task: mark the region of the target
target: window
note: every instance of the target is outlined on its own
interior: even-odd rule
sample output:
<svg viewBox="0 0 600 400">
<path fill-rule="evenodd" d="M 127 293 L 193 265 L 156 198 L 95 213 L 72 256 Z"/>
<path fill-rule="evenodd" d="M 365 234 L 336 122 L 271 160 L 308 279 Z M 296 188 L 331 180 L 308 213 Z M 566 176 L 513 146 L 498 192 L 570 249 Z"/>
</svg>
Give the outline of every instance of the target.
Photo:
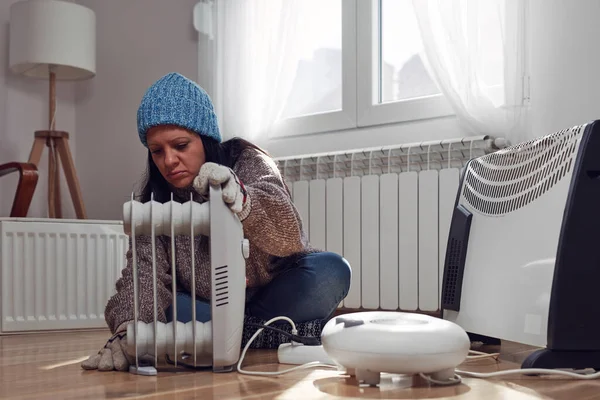
<svg viewBox="0 0 600 400">
<path fill-rule="evenodd" d="M 271 134 L 276 137 L 331 131 L 450 115 L 452 111 L 429 74 L 421 56 L 423 48 L 411 0 L 307 0 L 302 2 L 296 28 L 303 34 L 301 51 L 296 52 L 297 58 L 295 76 L 285 103 Z"/>
<path fill-rule="evenodd" d="M 514 131 L 525 118 L 528 104 L 528 1 L 513 2 L 506 0 L 464 0 L 460 2 L 414 2 L 410 0 L 203 0 L 195 11 L 195 25 L 206 37 L 217 37 L 200 43 L 200 81 L 207 83 L 225 131 L 255 139 L 264 139 L 343 130 L 454 115 L 467 124 L 472 132 Z M 422 35 L 426 39 L 429 64 L 425 61 Z M 445 98 L 436 81 L 450 94 Z M 204 21 L 203 17 L 212 13 L 214 21 Z M 210 71 L 211 77 L 203 76 L 202 72 Z"/>
</svg>

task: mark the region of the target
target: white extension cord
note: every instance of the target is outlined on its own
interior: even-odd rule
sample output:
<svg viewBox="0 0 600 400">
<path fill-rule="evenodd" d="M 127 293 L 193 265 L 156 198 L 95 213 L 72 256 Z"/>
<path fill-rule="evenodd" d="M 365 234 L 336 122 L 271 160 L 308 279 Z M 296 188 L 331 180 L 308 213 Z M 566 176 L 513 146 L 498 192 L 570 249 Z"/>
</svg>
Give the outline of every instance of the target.
<svg viewBox="0 0 600 400">
<path fill-rule="evenodd" d="M 454 378 L 444 381 L 436 380 L 423 373 L 419 374 L 423 379 L 437 385 L 453 385 L 461 383 L 462 376 L 483 379 L 503 376 L 523 374 L 529 375 L 533 374 L 546 375 L 557 375 L 569 377 L 574 379 L 591 380 L 600 378 L 600 372 L 592 373 L 581 373 L 557 369 L 539 369 L 531 368 L 529 369 L 516 369 L 506 370 L 488 373 L 480 373 L 461 370 L 455 370 Z M 330 364 L 317 361 L 305 363 L 285 370 L 277 371 L 253 371 L 243 370 L 241 366 L 246 353 L 252 343 L 264 328 L 259 328 L 248 342 L 243 350 L 237 365 L 237 369 L 239 373 L 248 375 L 269 376 L 275 376 L 303 369 L 318 367 L 323 367 L 336 369 L 340 369 L 339 365 Z M 467 357 L 467 361 L 486 358 L 493 358 L 498 359 L 499 353 L 487 353 L 471 350 L 468 352 L 473 355 Z M 290 318 L 283 316 L 279 316 L 268 321 L 263 325 L 267 326 L 276 321 L 280 320 L 284 320 L 290 323 L 292 327 L 292 334 L 297 335 L 297 330 L 294 322 Z"/>
<path fill-rule="evenodd" d="M 433 383 L 443 385 L 449 385 L 456 384 L 461 382 L 461 376 L 486 379 L 487 378 L 492 378 L 504 376 L 524 374 L 529 375 L 557 375 L 564 376 L 576 379 L 587 380 L 597 379 L 600 378 L 600 372 L 592 373 L 581 373 L 558 369 L 523 368 L 519 369 L 515 369 L 505 370 L 488 373 L 482 373 L 460 370 L 455 370 L 455 377 L 448 381 L 438 381 L 434 380 L 428 376 L 420 373 L 421 377 Z M 487 353 L 471 350 L 469 352 L 476 355 L 467 357 L 468 361 L 485 358 L 493 358 L 498 359 L 500 353 Z"/>
</svg>

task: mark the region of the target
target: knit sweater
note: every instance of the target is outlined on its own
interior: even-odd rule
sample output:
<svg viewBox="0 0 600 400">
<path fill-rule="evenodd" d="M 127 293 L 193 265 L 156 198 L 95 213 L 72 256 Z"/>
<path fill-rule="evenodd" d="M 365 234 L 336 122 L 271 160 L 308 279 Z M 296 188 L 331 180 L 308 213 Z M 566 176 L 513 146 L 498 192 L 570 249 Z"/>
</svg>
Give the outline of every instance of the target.
<svg viewBox="0 0 600 400">
<path fill-rule="evenodd" d="M 257 289 L 266 285 L 284 268 L 293 267 L 299 256 L 315 251 L 309 245 L 299 213 L 295 207 L 274 161 L 267 156 L 253 149 L 246 149 L 241 154 L 233 170 L 245 186 L 247 193 L 246 205 L 240 214 L 244 235 L 250 243 L 250 255 L 246 262 L 246 274 L 248 281 L 245 301 L 250 300 Z M 108 301 L 105 311 L 106 322 L 113 333 L 124 329 L 134 316 L 132 254 L 130 237 L 130 247 L 126 255 L 126 266 L 116 284 L 116 293 Z M 152 322 L 154 311 L 151 238 L 147 236 L 136 236 L 136 247 L 139 284 L 138 289 L 139 321 Z M 171 239 L 165 236 L 156 236 L 157 300 L 157 320 L 166 323 L 166 311 L 172 303 Z M 194 242 L 195 255 L 196 297 L 209 300 L 211 278 L 208 236 L 196 236 Z M 176 277 L 177 291 L 191 292 L 191 260 L 189 236 L 176 236 L 175 243 Z M 181 202 L 189 201 L 190 188 L 186 196 L 179 191 L 174 194 L 174 200 Z M 198 195 L 193 200 L 202 202 Z"/>
</svg>

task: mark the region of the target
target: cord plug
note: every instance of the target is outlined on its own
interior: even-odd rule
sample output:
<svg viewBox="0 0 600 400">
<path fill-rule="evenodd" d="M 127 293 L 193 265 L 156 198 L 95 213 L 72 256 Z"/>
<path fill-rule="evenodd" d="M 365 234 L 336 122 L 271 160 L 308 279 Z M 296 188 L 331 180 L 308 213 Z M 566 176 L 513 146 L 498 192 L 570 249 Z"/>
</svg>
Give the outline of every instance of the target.
<svg viewBox="0 0 600 400">
<path fill-rule="evenodd" d="M 296 335 L 292 335 L 291 340 L 294 342 L 300 343 L 304 345 L 313 346 L 317 346 L 321 345 L 320 341 L 318 338 L 314 337 L 303 337 Z"/>
</svg>

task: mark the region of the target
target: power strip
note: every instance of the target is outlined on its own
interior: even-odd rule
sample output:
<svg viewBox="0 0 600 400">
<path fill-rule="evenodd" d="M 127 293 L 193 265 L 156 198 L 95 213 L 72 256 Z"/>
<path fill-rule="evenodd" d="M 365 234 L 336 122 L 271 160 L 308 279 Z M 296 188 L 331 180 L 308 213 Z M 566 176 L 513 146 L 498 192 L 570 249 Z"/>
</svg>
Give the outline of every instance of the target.
<svg viewBox="0 0 600 400">
<path fill-rule="evenodd" d="M 336 364 L 327 354 L 324 350 L 322 345 L 306 345 L 299 343 L 294 342 L 290 343 L 284 343 L 279 346 L 277 354 L 279 363 L 282 364 L 301 365 L 309 363 L 318 362 L 335 366 Z"/>
</svg>

